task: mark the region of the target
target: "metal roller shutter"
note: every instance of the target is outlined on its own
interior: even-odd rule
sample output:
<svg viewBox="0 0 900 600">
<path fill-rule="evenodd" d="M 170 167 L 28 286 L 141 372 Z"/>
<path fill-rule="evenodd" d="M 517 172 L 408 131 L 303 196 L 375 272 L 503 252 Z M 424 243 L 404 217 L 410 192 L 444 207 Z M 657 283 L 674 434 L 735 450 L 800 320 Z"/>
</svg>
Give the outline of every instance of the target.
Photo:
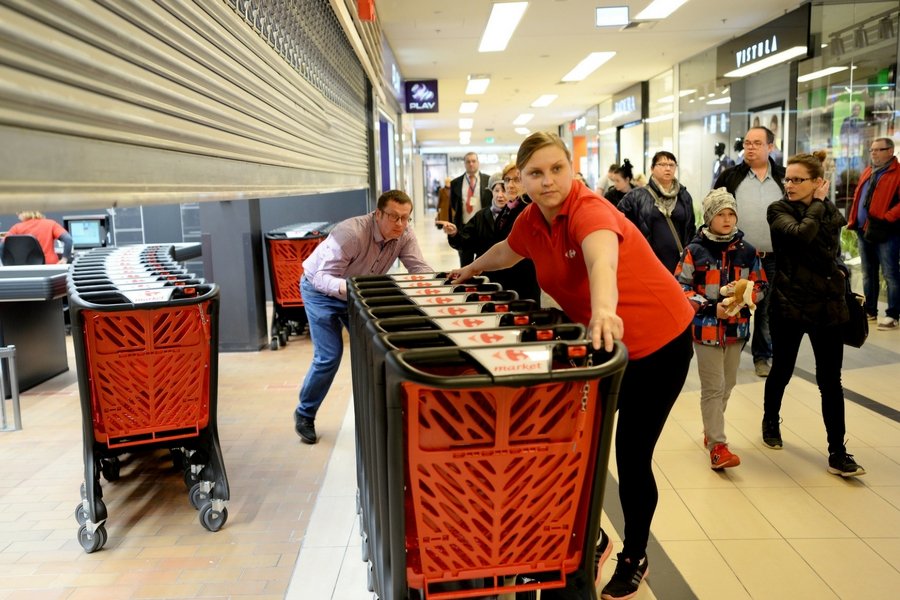
<svg viewBox="0 0 900 600">
<path fill-rule="evenodd" d="M 27 206 L 35 208 L 96 207 L 266 197 L 366 188 L 368 179 L 366 105 L 367 79 L 327 0 L 0 0 L 0 213 Z"/>
</svg>

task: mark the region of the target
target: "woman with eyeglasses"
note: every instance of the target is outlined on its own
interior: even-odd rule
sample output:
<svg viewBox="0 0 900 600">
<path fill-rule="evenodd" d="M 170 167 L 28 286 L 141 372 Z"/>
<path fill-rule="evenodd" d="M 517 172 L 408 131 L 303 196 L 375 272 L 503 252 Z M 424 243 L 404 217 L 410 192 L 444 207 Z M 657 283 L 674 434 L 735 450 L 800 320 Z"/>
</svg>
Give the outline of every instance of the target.
<svg viewBox="0 0 900 600">
<path fill-rule="evenodd" d="M 648 241 L 655 254 L 672 274 L 681 258 L 684 246 L 692 240 L 696 233 L 696 224 L 692 198 L 685 187 L 679 183 L 676 177 L 677 161 L 673 153 L 666 151 L 660 151 L 653 155 L 650 181 L 646 186 L 634 189 L 623 197 L 617 206 L 638 228 Z"/>
<path fill-rule="evenodd" d="M 537 132 L 527 137 L 518 150 L 517 161 L 524 188 L 532 202 L 517 220 L 509 236 L 471 264 L 451 274 L 459 282 L 481 272 L 509 267 L 527 257 L 534 261 L 541 288 L 553 297 L 571 320 L 586 325 L 594 347 L 612 351 L 614 340 L 622 340 L 630 355 L 618 396 L 618 418 L 615 438 L 620 499 L 625 521 L 623 546 L 614 575 L 602 590 L 601 599 L 614 600 L 632 598 L 649 569 L 646 553 L 651 521 L 659 498 L 652 467 L 652 454 L 670 411 L 684 384 L 693 352 L 689 326 L 695 313 L 674 276 L 659 262 L 641 232 L 616 209 L 574 177 L 571 154 L 557 134 Z M 610 555 L 612 544 L 603 532 L 596 544 L 597 582 L 603 561 Z M 544 597 L 567 597 L 546 591 Z"/>
<path fill-rule="evenodd" d="M 456 250 L 463 249 L 473 253 L 476 257 L 484 254 L 495 244 L 507 238 L 517 217 L 521 214 L 529 201 L 521 196 L 519 171 L 513 163 L 506 165 L 502 172 L 496 173 L 490 177 L 487 190 L 492 196 L 492 205 L 482 209 L 458 231 L 454 223 L 447 221 L 436 221 L 447 235 L 449 245 Z M 529 260 L 524 260 L 509 268 L 483 273 L 493 282 L 499 283 L 506 290 L 516 291 L 521 299 L 533 300 L 540 306 L 541 292 L 537 279 L 533 262 Z"/>
<path fill-rule="evenodd" d="M 841 377 L 843 350 L 842 325 L 850 318 L 846 302 L 846 278 L 850 275 L 840 259 L 840 230 L 848 222 L 826 195 L 830 185 L 823 177 L 824 150 L 811 154 L 799 154 L 789 158 L 784 179 L 785 196 L 768 207 L 767 214 L 774 250 L 778 258 L 778 269 L 770 284 L 770 325 L 773 349 L 773 364 L 765 385 L 764 400 L 763 437 L 766 446 L 775 450 L 783 447 L 780 429 L 780 411 L 785 390 L 792 376 L 802 338 L 808 335 L 815 357 L 815 377 L 821 396 L 821 406 L 828 442 L 828 472 L 845 477 L 864 475 L 865 471 L 846 450 L 844 398 Z"/>
</svg>

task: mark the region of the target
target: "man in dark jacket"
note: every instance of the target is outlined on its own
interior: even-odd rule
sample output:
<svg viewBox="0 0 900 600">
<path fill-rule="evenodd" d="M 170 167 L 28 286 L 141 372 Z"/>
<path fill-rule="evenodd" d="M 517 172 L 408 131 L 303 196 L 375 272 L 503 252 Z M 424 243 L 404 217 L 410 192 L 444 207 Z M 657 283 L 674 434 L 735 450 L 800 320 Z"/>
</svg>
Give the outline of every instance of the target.
<svg viewBox="0 0 900 600">
<path fill-rule="evenodd" d="M 766 219 L 767 210 L 770 204 L 781 199 L 784 194 L 783 180 L 786 170 L 769 157 L 774 150 L 774 133 L 764 126 L 750 128 L 743 141 L 744 155 L 742 162 L 722 172 L 714 184 L 714 188 L 725 187 L 736 199 L 741 220 L 741 227 L 747 241 L 757 249 L 768 281 L 773 281 L 776 273 L 776 258 L 773 250 L 769 225 Z M 767 296 L 758 305 L 754 317 L 754 324 L 751 342 L 751 348 L 756 375 L 767 378 L 770 368 L 769 362 L 772 355 Z"/>
<path fill-rule="evenodd" d="M 449 221 L 453 223 L 458 231 L 462 231 L 465 224 L 475 216 L 482 208 L 490 206 L 491 198 L 489 191 L 483 199 L 482 196 L 483 192 L 488 186 L 489 176 L 479 172 L 480 163 L 477 154 L 469 151 L 464 157 L 465 173 L 452 180 L 450 186 L 450 210 Z M 474 260 L 474 256 L 470 249 L 457 249 L 461 266 L 465 266 Z"/>
<path fill-rule="evenodd" d="M 900 164 L 894 154 L 894 142 L 890 137 L 876 138 L 870 146 L 871 165 L 866 168 L 860 177 L 848 217 L 848 229 L 857 231 L 859 253 L 862 265 L 864 293 L 866 300 L 866 311 L 872 321 L 877 320 L 877 305 L 880 287 L 879 276 L 879 266 L 887 284 L 888 304 L 885 317 L 878 322 L 878 330 L 896 330 L 900 321 Z"/>
</svg>

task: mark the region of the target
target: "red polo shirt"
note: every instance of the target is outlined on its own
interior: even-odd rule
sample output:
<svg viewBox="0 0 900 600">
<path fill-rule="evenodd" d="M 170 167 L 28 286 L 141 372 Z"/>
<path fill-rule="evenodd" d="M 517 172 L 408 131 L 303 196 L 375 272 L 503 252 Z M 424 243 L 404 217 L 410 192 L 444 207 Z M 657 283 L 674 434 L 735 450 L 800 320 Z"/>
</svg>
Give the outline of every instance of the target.
<svg viewBox="0 0 900 600">
<path fill-rule="evenodd" d="M 639 230 L 613 205 L 596 195 L 580 182 L 574 180 L 572 188 L 560 211 L 549 227 L 536 204 L 529 205 L 516 221 L 507 241 L 514 252 L 534 261 L 540 287 L 553 297 L 571 320 L 587 325 L 592 317 L 588 274 L 581 246 L 584 239 L 595 230 L 610 230 L 617 235 L 619 242 L 617 281 L 619 298 L 616 312 L 624 323 L 624 342 L 632 359 L 643 358 L 662 347 L 684 331 L 692 320 L 694 312 L 673 275 L 660 262 Z"/>
</svg>

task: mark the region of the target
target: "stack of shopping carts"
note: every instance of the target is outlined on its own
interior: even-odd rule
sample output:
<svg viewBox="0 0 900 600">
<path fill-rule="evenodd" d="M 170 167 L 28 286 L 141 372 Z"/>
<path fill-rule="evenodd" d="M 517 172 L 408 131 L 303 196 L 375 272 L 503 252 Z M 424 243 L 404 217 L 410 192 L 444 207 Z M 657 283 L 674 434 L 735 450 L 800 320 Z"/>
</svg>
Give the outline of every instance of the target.
<svg viewBox="0 0 900 600">
<path fill-rule="evenodd" d="M 102 548 L 107 540 L 107 509 L 102 499 L 101 474 L 109 482 L 120 476 L 119 456 L 141 450 L 169 448 L 176 464 L 182 466 L 191 504 L 199 511 L 201 525 L 212 532 L 220 529 L 227 519 L 228 484 L 217 432 L 218 287 L 187 272 L 175 259 L 175 248 L 170 245 L 143 245 L 118 248 L 97 248 L 77 258 L 67 281 L 82 414 L 84 447 L 84 481 L 75 514 L 80 527 L 77 538 L 88 554 Z"/>
<path fill-rule="evenodd" d="M 521 599 L 536 597 L 537 590 L 566 589 L 568 597 L 594 598 L 594 559 L 616 399 L 627 356 L 621 343 L 610 353 L 593 351 L 581 325 L 569 323 L 560 310 L 539 308 L 481 277 L 453 286 L 445 273 L 352 277 L 349 287 L 353 387 L 356 416 L 358 493 L 363 559 L 369 562 L 370 588 L 380 599 L 457 599 L 512 594 Z"/>
</svg>

